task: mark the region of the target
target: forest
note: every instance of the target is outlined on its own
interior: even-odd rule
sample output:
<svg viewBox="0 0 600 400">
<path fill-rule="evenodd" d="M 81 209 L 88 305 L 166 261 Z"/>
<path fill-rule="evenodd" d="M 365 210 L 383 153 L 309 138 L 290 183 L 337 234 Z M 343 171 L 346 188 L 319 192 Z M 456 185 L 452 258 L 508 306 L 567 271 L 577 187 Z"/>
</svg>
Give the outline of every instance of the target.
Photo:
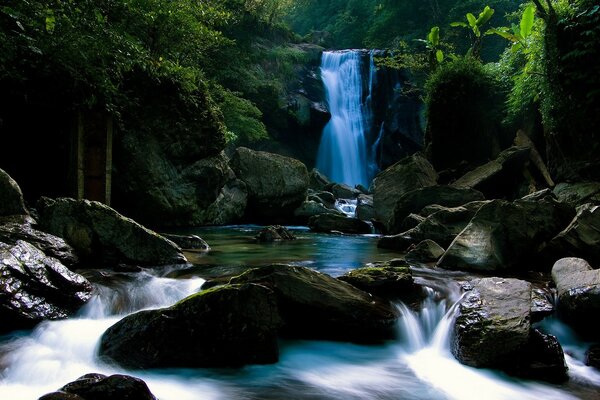
<svg viewBox="0 0 600 400">
<path fill-rule="evenodd" d="M 590 323 L 600 310 L 600 4 L 593 0 L 4 0 L 0 1 L 0 398 L 5 399 L 320 399 L 596 399 L 600 384 L 600 331 Z"/>
</svg>

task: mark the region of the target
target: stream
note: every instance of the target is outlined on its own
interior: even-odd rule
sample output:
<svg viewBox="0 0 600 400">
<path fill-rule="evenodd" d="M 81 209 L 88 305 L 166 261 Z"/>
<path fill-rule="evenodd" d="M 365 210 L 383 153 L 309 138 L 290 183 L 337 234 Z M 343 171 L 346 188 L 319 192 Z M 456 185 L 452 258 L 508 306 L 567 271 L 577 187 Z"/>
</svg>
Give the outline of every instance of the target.
<svg viewBox="0 0 600 400">
<path fill-rule="evenodd" d="M 84 374 L 94 372 L 106 374 L 122 373 L 142 378 L 160 400 L 235 399 L 496 399 L 600 399 L 600 373 L 584 365 L 582 361 L 587 344 L 581 341 L 560 321 L 550 318 L 539 324 L 540 328 L 557 336 L 566 350 L 570 382 L 560 385 L 515 379 L 495 371 L 470 368 L 459 364 L 450 353 L 450 334 L 457 303 L 461 295 L 458 281 L 465 275 L 436 270 L 430 266 L 415 266 L 413 270 L 417 282 L 428 287 L 426 297 L 418 311 L 396 304 L 403 317 L 398 320 L 398 339 L 379 346 L 317 341 L 282 341 L 280 360 L 277 364 L 230 369 L 205 369 L 130 371 L 101 363 L 95 356 L 96 347 L 103 332 L 122 317 L 135 311 L 168 306 L 199 290 L 205 278 L 242 270 L 248 266 L 281 263 L 305 266 L 336 276 L 369 262 L 387 260 L 399 255 L 376 248 L 376 235 L 351 236 L 316 234 L 298 226 L 292 228 L 299 240 L 276 244 L 257 244 L 251 240 L 259 226 L 236 226 L 221 228 L 204 228 L 187 231 L 198 234 L 211 244 L 212 252 L 191 255 L 194 267 L 175 267 L 132 273 L 117 273 L 105 271 L 83 271 L 97 287 L 95 297 L 72 319 L 42 323 L 32 331 L 17 332 L 0 338 L 0 400 L 30 400 L 57 389 Z"/>
</svg>

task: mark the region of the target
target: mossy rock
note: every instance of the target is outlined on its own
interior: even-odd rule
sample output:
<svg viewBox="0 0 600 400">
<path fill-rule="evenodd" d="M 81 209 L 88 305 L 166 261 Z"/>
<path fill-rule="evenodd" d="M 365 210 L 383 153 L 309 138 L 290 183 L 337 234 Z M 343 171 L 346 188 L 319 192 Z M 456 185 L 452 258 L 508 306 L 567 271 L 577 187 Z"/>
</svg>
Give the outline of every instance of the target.
<svg viewBox="0 0 600 400">
<path fill-rule="evenodd" d="M 417 288 L 414 283 L 411 271 L 409 266 L 403 259 L 398 259 L 383 263 L 369 264 L 366 267 L 353 270 L 338 278 L 339 279 L 371 294 L 386 298 L 399 299 L 409 299 L 413 297 Z"/>
</svg>

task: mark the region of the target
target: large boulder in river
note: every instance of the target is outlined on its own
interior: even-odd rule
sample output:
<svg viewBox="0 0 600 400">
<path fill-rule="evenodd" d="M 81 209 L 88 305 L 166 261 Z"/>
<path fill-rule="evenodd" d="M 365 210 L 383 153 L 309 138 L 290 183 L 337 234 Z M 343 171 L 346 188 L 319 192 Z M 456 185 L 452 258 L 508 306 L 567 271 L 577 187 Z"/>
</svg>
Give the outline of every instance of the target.
<svg viewBox="0 0 600 400">
<path fill-rule="evenodd" d="M 54 258 L 48 257 L 41 251 L 32 245 L 23 241 L 18 240 L 12 245 L 0 242 L 0 321 L 0 332 L 32 327 L 41 321 L 66 318 L 73 313 L 91 298 L 92 286 L 84 277 L 72 272 Z"/>
<path fill-rule="evenodd" d="M 24 203 L 23 195 L 19 186 L 4 170 L 0 169 L 0 216 L 23 214 L 29 214 Z"/>
<path fill-rule="evenodd" d="M 457 207 L 471 202 L 484 200 L 483 194 L 476 190 L 468 188 L 457 188 L 449 186 L 439 185 L 435 186 L 430 186 L 408 192 L 396 199 L 392 215 L 387 226 L 390 233 L 400 233 L 400 228 L 405 218 L 412 213 L 418 213 L 425 207 L 431 205 L 438 205 L 446 207 Z"/>
<path fill-rule="evenodd" d="M 187 262 L 180 249 L 175 244 L 132 220 L 121 215 L 111 208 L 101 203 L 87 200 L 76 200 L 67 198 L 51 199 L 43 198 L 38 203 L 38 209 L 40 216 L 39 222 L 41 229 L 54 235 L 61 237 L 75 249 L 83 262 L 93 265 L 101 265 L 122 263 L 144 265 L 162 265 L 183 263 Z"/>
<path fill-rule="evenodd" d="M 0 217 L 0 242 L 7 243 L 13 245 L 20 240 L 27 242 L 33 245 L 44 252 L 48 256 L 58 259 L 64 265 L 72 269 L 77 266 L 79 259 L 74 249 L 61 238 L 41 231 L 36 229 L 37 223 L 33 218 L 28 215 L 11 215 L 13 216 Z"/>
<path fill-rule="evenodd" d="M 150 368 L 191 368 L 214 367 L 238 367 L 247 364 L 264 364 L 277 362 L 278 355 L 277 331 L 281 324 L 275 296 L 271 290 L 263 286 L 252 284 L 227 285 L 207 290 L 191 296 L 168 308 L 138 312 L 124 318 L 108 329 L 100 338 L 99 355 L 103 360 L 115 363 L 127 368 L 145 369 Z"/>
<path fill-rule="evenodd" d="M 386 262 L 370 264 L 365 267 L 352 270 L 338 278 L 364 291 L 383 298 L 409 300 L 414 298 L 416 288 L 409 265 L 403 259 L 397 259 Z"/>
<path fill-rule="evenodd" d="M 292 219 L 294 210 L 306 199 L 307 192 L 309 185 L 309 176 L 305 165 L 300 161 L 280 155 L 240 147 L 236 149 L 230 164 L 237 177 L 246 184 L 248 192 L 248 205 L 245 216 L 250 219 L 284 221 Z"/>
<path fill-rule="evenodd" d="M 277 297 L 281 315 L 284 321 L 282 332 L 284 336 L 303 339 L 333 340 L 369 343 L 393 338 L 395 334 L 395 322 L 397 318 L 397 312 L 389 303 L 381 301 L 347 283 L 307 268 L 282 265 L 274 265 L 252 269 L 237 277 L 232 278 L 230 283 L 257 283 L 271 288 Z"/>
<path fill-rule="evenodd" d="M 333 232 L 339 232 L 353 234 L 366 234 L 371 233 L 373 227 L 366 222 L 357 218 L 347 217 L 344 215 L 331 214 L 321 214 L 310 218 L 308 222 L 310 229 L 316 232 L 324 232 L 328 233 Z"/>
<path fill-rule="evenodd" d="M 552 277 L 556 285 L 558 294 L 558 308 L 559 316 L 571 325 L 581 333 L 592 338 L 600 338 L 600 330 L 597 324 L 590 322 L 590 318 L 592 318 L 600 313 L 600 269 L 593 269 L 585 260 L 578 258 L 564 258 L 557 261 L 552 268 Z"/>
<path fill-rule="evenodd" d="M 388 223 L 393 214 L 395 205 L 397 200 L 406 193 L 419 188 L 436 185 L 437 181 L 437 174 L 429 162 L 421 154 L 415 154 L 398 162 L 377 175 L 373 182 L 373 199 L 376 216 L 386 227 L 389 231 Z"/>
<path fill-rule="evenodd" d="M 541 261 L 536 256 L 541 247 L 565 227 L 574 216 L 574 211 L 570 206 L 556 201 L 549 191 L 544 191 L 533 196 L 529 196 L 511 203 L 503 200 L 494 200 L 482 206 L 467 226 L 453 241 L 437 265 L 443 268 L 455 270 L 465 270 L 488 271 L 509 270 L 524 266 L 533 269 L 544 269 L 546 265 L 535 265 Z"/>
<path fill-rule="evenodd" d="M 140 379 L 130 376 L 117 374 L 109 376 L 93 373 L 84 375 L 62 387 L 59 391 L 42 396 L 39 400 L 99 400 L 112 399 L 135 400 L 156 400 L 156 398 L 150 391 L 146 383 Z"/>
<path fill-rule="evenodd" d="M 577 214 L 570 224 L 551 241 L 545 250 L 553 260 L 565 257 L 580 257 L 585 259 L 594 265 L 600 265 L 600 205 L 585 204 L 577 208 Z"/>
</svg>

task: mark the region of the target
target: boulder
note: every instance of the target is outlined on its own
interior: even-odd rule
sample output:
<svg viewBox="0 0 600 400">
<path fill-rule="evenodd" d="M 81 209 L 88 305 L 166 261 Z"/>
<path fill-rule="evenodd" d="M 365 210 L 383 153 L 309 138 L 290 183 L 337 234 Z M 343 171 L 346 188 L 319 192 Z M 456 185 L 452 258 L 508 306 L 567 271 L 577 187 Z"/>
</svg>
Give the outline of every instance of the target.
<svg viewBox="0 0 600 400">
<path fill-rule="evenodd" d="M 437 179 L 437 174 L 429 162 L 421 154 L 415 154 L 401 160 L 377 175 L 373 182 L 373 187 L 374 205 L 377 217 L 386 227 L 386 229 L 391 230 L 387 222 L 392 218 L 396 202 L 403 195 L 411 191 L 425 187 L 436 185 Z"/>
<path fill-rule="evenodd" d="M 559 200 L 575 207 L 588 203 L 597 205 L 600 204 L 600 182 L 588 182 L 566 183 L 563 182 L 556 185 L 553 192 Z"/>
<path fill-rule="evenodd" d="M 156 400 L 156 398 L 150 391 L 145 382 L 138 378 L 125 375 L 114 375 L 108 376 L 100 374 L 87 374 L 62 387 L 59 391 L 42 396 L 39 400 L 96 400 L 115 399 L 138 400 Z"/>
<path fill-rule="evenodd" d="M 56 258 L 64 265 L 72 269 L 76 267 L 79 261 L 74 249 L 61 238 L 41 231 L 35 228 L 37 223 L 33 218 L 28 215 L 15 215 L 11 216 L 0 217 L 0 242 L 2 242 L 13 245 L 19 240 L 32 244 L 50 257 Z"/>
<path fill-rule="evenodd" d="M 600 205 L 585 204 L 577 208 L 577 214 L 570 224 L 551 241 L 545 250 L 547 254 L 551 257 L 552 261 L 565 257 L 580 257 L 585 259 L 594 265 L 600 265 Z"/>
<path fill-rule="evenodd" d="M 401 251 L 405 251 L 410 247 L 419 243 L 425 240 L 431 240 L 444 247 L 448 247 L 456 237 L 469 223 L 473 217 L 477 212 L 486 202 L 479 201 L 477 202 L 472 202 L 460 207 L 449 208 L 436 205 L 434 206 L 428 206 L 426 212 L 433 211 L 425 218 L 421 217 L 413 219 L 420 222 L 413 228 L 396 235 L 385 236 L 379 240 L 378 247 L 383 248 Z M 401 225 L 407 225 L 408 216 Z"/>
<path fill-rule="evenodd" d="M 473 188 L 483 193 L 486 198 L 513 198 L 518 194 L 521 184 L 520 180 L 514 178 L 522 176 L 522 172 L 530 158 L 530 148 L 514 146 L 502 151 L 495 160 L 493 160 L 470 171 L 455 181 L 451 186 L 463 188 Z"/>
<path fill-rule="evenodd" d="M 536 329 L 531 329 L 527 345 L 514 355 L 512 362 L 505 367 L 505 371 L 512 375 L 518 376 L 522 378 L 540 380 L 556 383 L 560 383 L 568 380 L 568 368 L 565 359 L 563 350 L 555 336 L 545 334 Z"/>
<path fill-rule="evenodd" d="M 529 340 L 531 325 L 530 315 L 531 301 L 531 284 L 522 280 L 498 278 L 484 278 L 473 280 L 470 284 L 472 289 L 465 294 L 459 304 L 458 314 L 453 329 L 453 337 L 452 352 L 461 363 L 478 368 L 494 368 L 505 369 L 510 366 L 514 355 L 526 346 Z"/>
<path fill-rule="evenodd" d="M 256 237 L 257 242 L 266 242 L 287 241 L 296 240 L 294 234 L 285 227 L 277 225 L 275 226 L 268 226 L 262 229 L 261 230 Z"/>
<path fill-rule="evenodd" d="M 348 283 L 357 288 L 366 292 L 383 298 L 394 299 L 413 299 L 417 287 L 415 286 L 409 265 L 402 259 L 396 259 L 388 262 L 370 264 L 363 268 L 359 268 L 351 271 L 339 277 L 338 279 Z"/>
<path fill-rule="evenodd" d="M 130 219 L 123 216 L 111 208 L 101 203 L 87 200 L 77 200 L 66 198 L 52 199 L 42 198 L 38 203 L 38 210 L 40 215 L 39 224 L 41 229 L 62 238 L 76 250 L 82 262 L 91 265 L 107 265 L 120 263 L 144 265 L 163 265 L 185 263 L 186 259 L 177 245 Z"/>
<path fill-rule="evenodd" d="M 372 227 L 368 223 L 357 218 L 353 218 L 342 215 L 330 214 L 328 213 L 314 216 L 309 219 L 308 225 L 311 230 L 318 232 L 339 232 L 353 234 L 366 234 L 371 233 Z"/>
<path fill-rule="evenodd" d="M 25 206 L 22 192 L 19 186 L 4 170 L 0 169 L 0 216 L 28 214 L 28 212 Z"/>
<path fill-rule="evenodd" d="M 590 347 L 586 353 L 586 365 L 593 367 L 599 370 L 600 370 L 600 344 L 595 344 Z"/>
<path fill-rule="evenodd" d="M 554 314 L 555 308 L 551 300 L 552 295 L 545 290 L 540 289 L 536 288 L 532 292 L 531 318 L 532 322 L 540 322 L 545 318 Z"/>
<path fill-rule="evenodd" d="M 329 191 L 334 195 L 336 199 L 354 199 L 358 197 L 362 192 L 345 184 L 336 183 L 331 185 L 326 188 Z"/>
<path fill-rule="evenodd" d="M 336 199 L 334 195 L 330 192 L 326 191 L 320 191 L 308 196 L 308 200 L 311 200 L 322 204 L 331 209 L 335 209 L 335 205 Z"/>
<path fill-rule="evenodd" d="M 26 242 L 19 240 L 13 245 L 0 242 L 0 318 L 2 322 L 0 330 L 5 332 L 13 330 L 30 328 L 44 320 L 52 320 L 65 318 L 71 315 L 90 299 L 92 292 L 92 285 L 83 277 L 69 270 L 56 259 L 46 256 L 41 250 Z"/>
<path fill-rule="evenodd" d="M 272 220 L 281 220 L 292 219 L 294 210 L 299 207 L 306 198 L 309 182 L 309 176 L 305 165 L 300 161 L 287 157 L 275 154 L 247 149 L 248 148 L 241 147 L 236 149 L 232 158 L 230 164 L 237 177 L 245 183 L 248 191 L 248 204 L 245 216 L 251 219 Z"/>
<path fill-rule="evenodd" d="M 411 213 L 403 220 L 399 228 L 400 232 L 404 232 L 416 227 L 417 226 L 427 218 L 418 214 Z"/>
<path fill-rule="evenodd" d="M 160 235 L 166 239 L 171 241 L 181 248 L 190 251 L 199 251 L 203 252 L 211 250 L 209 244 L 197 235 L 187 235 L 167 234 L 161 233 Z"/>
<path fill-rule="evenodd" d="M 540 261 L 537 255 L 541 247 L 565 227 L 574 216 L 574 210 L 569 206 L 555 200 L 551 193 L 544 192 L 512 202 L 501 200 L 495 200 L 483 205 L 466 227 L 454 240 L 436 265 L 444 269 L 486 271 L 512 270 L 525 266 L 531 269 L 544 269 L 546 265 L 535 265 Z"/>
<path fill-rule="evenodd" d="M 357 197 L 356 217 L 364 221 L 370 221 L 375 219 L 376 215 L 375 210 L 373 204 L 373 195 L 368 195 L 362 194 Z"/>
<path fill-rule="evenodd" d="M 432 240 L 427 239 L 419 243 L 411 249 L 406 255 L 406 260 L 413 262 L 423 262 L 423 263 L 436 261 L 444 254 L 444 250 L 442 247 Z"/>
<path fill-rule="evenodd" d="M 419 213 L 424 207 L 434 204 L 446 207 L 457 207 L 471 202 L 484 200 L 484 196 L 481 192 L 468 188 L 457 188 L 449 186 L 437 185 L 439 186 L 430 186 L 408 192 L 396 199 L 393 213 L 387 224 L 390 233 L 400 233 L 399 229 L 404 219 L 412 213 Z"/>
<path fill-rule="evenodd" d="M 302 203 L 301 206 L 294 211 L 294 215 L 297 219 L 303 223 L 306 223 L 311 217 L 323 214 L 334 214 L 344 216 L 342 212 L 334 208 L 330 208 L 321 203 L 309 200 Z"/>
<path fill-rule="evenodd" d="M 552 268 L 552 276 L 557 288 L 558 300 L 558 310 L 559 316 L 582 334 L 594 338 L 600 337 L 600 330 L 596 324 L 590 324 L 590 317 L 600 313 L 600 270 L 592 268 L 585 260 L 578 258 L 564 258 L 557 261 Z"/>
<path fill-rule="evenodd" d="M 330 180 L 323 174 L 314 167 L 309 174 L 309 188 L 316 191 L 323 191 L 325 187 L 331 184 Z"/>
<path fill-rule="evenodd" d="M 284 322 L 282 334 L 287 337 L 303 339 L 332 340 L 371 343 L 393 338 L 395 334 L 395 322 L 399 313 L 388 303 L 381 301 L 347 283 L 307 268 L 282 265 L 274 265 L 252 269 L 230 280 L 232 284 L 252 282 L 271 288 L 277 296 L 280 312 Z"/>
<path fill-rule="evenodd" d="M 104 361 L 116 363 L 123 367 L 136 369 L 159 368 L 237 367 L 247 364 L 264 364 L 277 362 L 278 356 L 277 331 L 281 324 L 275 296 L 271 290 L 265 287 L 253 284 L 227 285 L 207 290 L 191 296 L 168 308 L 138 312 L 122 319 L 106 331 L 100 339 L 99 355 Z"/>
</svg>

